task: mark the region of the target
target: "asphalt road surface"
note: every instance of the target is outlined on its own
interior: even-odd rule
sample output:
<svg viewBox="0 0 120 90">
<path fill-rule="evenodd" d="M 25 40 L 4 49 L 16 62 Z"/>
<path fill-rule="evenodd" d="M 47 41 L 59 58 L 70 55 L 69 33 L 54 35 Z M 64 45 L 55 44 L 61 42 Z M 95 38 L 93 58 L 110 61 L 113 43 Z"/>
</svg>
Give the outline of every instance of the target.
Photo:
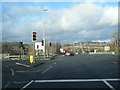
<svg viewBox="0 0 120 90">
<path fill-rule="evenodd" d="M 45 63 L 39 65 L 35 67 L 27 67 L 15 64 L 20 60 L 4 60 L 2 63 L 2 72 L 3 78 L 2 82 L 3 88 L 5 90 L 5 89 L 14 88 L 18 89 L 18 88 L 22 90 L 25 89 L 25 90 L 30 88 L 34 90 L 36 87 L 36 89 L 51 88 L 51 89 L 56 88 L 80 88 L 90 88 L 99 89 L 97 88 L 112 90 L 118 90 L 119 88 L 119 84 L 120 80 L 119 76 L 120 76 L 118 72 L 119 72 L 119 61 L 118 56 L 112 55 L 98 55 L 82 54 L 78 54 L 80 55 L 70 56 L 65 56 L 59 57 L 55 59 L 46 61 L 42 61 Z"/>
</svg>

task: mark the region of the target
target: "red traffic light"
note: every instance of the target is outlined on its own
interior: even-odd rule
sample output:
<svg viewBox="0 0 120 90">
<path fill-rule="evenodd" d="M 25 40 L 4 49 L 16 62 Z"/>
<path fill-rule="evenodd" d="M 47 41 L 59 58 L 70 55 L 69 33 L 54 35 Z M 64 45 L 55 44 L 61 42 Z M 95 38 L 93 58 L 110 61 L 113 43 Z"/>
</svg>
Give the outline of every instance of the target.
<svg viewBox="0 0 120 90">
<path fill-rule="evenodd" d="M 35 41 L 36 39 L 36 32 L 32 32 L 32 40 Z"/>
<path fill-rule="evenodd" d="M 36 34 L 36 32 L 32 32 L 32 34 Z"/>
</svg>

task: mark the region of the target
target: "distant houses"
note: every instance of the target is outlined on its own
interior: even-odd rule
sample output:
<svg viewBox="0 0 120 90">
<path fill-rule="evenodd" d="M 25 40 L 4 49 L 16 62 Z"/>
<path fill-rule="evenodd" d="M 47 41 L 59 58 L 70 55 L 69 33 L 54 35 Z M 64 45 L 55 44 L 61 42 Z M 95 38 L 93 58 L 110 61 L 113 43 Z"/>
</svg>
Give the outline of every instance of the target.
<svg viewBox="0 0 120 90">
<path fill-rule="evenodd" d="M 81 43 L 67 44 L 61 47 L 66 51 L 72 51 L 81 53 L 84 52 L 95 52 L 93 51 L 99 52 L 110 51 L 110 47 L 111 49 L 110 44 L 111 43 L 99 42 L 79 42 Z"/>
<path fill-rule="evenodd" d="M 58 53 L 62 52 L 65 53 L 67 51 L 72 51 L 76 53 L 83 53 L 96 52 L 94 53 L 99 52 L 107 52 L 111 51 L 111 47 L 112 48 L 110 43 L 100 42 L 85 42 L 75 43 L 62 45 L 58 42 L 55 43 L 51 42 L 52 43 L 47 42 L 46 45 L 46 54 L 54 53 Z M 18 42 L 0 42 L 0 44 L 2 51 L 0 53 L 1 55 L 5 57 L 5 56 L 12 55 L 29 55 L 33 54 L 33 43 L 29 44 L 24 44 L 23 42 L 23 45 L 19 45 L 22 43 Z M 42 41 L 40 40 L 38 41 L 36 41 L 35 44 L 35 54 L 38 55 L 43 54 L 43 50 L 44 46 L 42 45 Z"/>
</svg>

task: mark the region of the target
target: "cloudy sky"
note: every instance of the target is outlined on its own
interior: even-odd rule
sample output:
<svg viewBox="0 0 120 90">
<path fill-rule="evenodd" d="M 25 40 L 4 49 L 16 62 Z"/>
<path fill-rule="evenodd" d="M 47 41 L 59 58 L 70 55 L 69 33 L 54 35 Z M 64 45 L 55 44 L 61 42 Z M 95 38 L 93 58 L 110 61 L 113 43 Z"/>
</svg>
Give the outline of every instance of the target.
<svg viewBox="0 0 120 90">
<path fill-rule="evenodd" d="M 59 42 L 63 44 L 70 43 L 80 42 L 95 41 L 105 41 L 107 42 L 111 40 L 111 35 L 114 31 L 118 30 L 118 2 L 105 2 L 105 0 L 99 0 L 104 2 L 93 2 L 94 0 L 90 1 L 92 2 L 87 2 L 89 1 L 87 0 L 83 2 L 2 2 L 2 41 L 13 42 L 17 42 L 22 41 L 26 43 L 31 43 L 32 41 L 32 31 L 36 31 L 37 33 L 37 39 L 42 39 L 43 37 L 43 30 L 45 33 L 45 38 L 49 41 L 55 42 Z M 44 9 L 49 9 L 45 13 Z"/>
</svg>

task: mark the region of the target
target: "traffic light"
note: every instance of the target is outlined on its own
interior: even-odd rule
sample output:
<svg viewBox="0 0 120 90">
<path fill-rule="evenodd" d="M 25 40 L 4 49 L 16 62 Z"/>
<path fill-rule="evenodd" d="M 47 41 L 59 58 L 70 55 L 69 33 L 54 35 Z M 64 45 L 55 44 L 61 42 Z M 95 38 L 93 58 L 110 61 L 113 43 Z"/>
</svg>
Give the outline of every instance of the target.
<svg viewBox="0 0 120 90">
<path fill-rule="evenodd" d="M 19 47 L 22 47 L 23 46 L 23 42 L 19 42 Z"/>
<path fill-rule="evenodd" d="M 42 46 L 44 46 L 44 40 L 42 40 Z"/>
<path fill-rule="evenodd" d="M 52 44 L 53 43 L 49 42 L 49 46 L 52 46 Z"/>
<path fill-rule="evenodd" d="M 22 48 L 24 51 L 25 48 L 23 44 L 23 42 L 19 42 L 19 48 Z"/>
<path fill-rule="evenodd" d="M 36 32 L 32 32 L 33 37 L 33 41 L 37 40 L 36 39 Z"/>
</svg>

